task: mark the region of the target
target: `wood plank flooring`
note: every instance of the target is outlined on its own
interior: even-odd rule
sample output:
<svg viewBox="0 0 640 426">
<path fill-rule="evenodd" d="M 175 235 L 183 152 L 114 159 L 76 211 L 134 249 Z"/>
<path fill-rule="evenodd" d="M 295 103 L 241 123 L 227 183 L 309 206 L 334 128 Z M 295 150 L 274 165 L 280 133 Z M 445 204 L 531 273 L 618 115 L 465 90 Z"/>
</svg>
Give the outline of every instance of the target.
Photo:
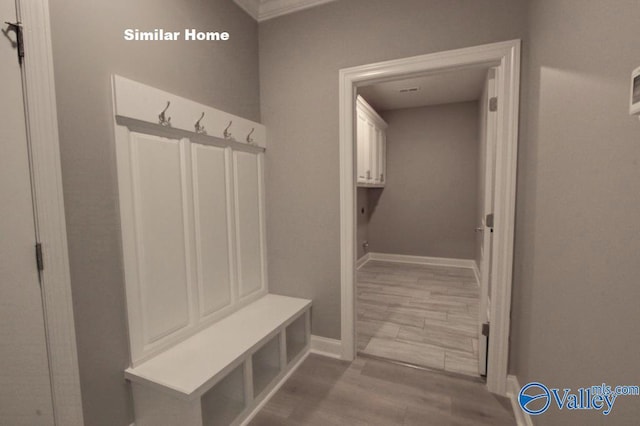
<svg viewBox="0 0 640 426">
<path fill-rule="evenodd" d="M 358 352 L 365 354 L 401 361 L 421 366 L 474 376 L 478 376 L 478 318 L 479 290 L 473 271 L 466 268 L 462 268 L 375 261 L 369 261 L 357 272 L 357 322 Z"/>
<path fill-rule="evenodd" d="M 290 426 L 297 425 L 320 426 L 401 426 L 516 426 L 509 400 L 489 393 L 480 379 L 402 366 L 385 361 L 361 357 L 351 363 L 311 354 L 248 425 L 255 426 Z"/>
</svg>

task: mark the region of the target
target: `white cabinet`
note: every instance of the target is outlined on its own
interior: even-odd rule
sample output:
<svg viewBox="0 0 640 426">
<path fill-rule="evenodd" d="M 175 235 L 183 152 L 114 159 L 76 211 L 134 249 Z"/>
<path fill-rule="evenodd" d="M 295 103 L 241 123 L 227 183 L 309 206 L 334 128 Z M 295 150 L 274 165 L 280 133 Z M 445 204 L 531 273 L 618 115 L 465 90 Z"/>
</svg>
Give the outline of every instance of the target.
<svg viewBox="0 0 640 426">
<path fill-rule="evenodd" d="M 357 148 L 357 182 L 358 186 L 367 187 L 383 187 L 386 180 L 386 132 L 387 124 L 367 102 L 358 95 L 356 105 L 357 124 L 356 128 Z"/>
</svg>

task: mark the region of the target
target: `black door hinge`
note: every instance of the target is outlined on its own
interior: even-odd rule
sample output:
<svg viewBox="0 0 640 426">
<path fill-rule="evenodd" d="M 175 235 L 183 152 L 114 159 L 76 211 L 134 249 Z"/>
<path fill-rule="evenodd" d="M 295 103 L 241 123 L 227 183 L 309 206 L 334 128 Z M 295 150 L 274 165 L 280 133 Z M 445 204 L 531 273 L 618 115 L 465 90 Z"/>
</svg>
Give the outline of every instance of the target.
<svg viewBox="0 0 640 426">
<path fill-rule="evenodd" d="M 489 337 L 490 329 L 490 324 L 488 323 L 483 323 L 482 326 L 481 334 L 484 336 Z"/>
<path fill-rule="evenodd" d="M 40 243 L 36 243 L 35 249 L 36 253 L 36 259 L 37 267 L 38 271 L 43 271 L 44 269 L 44 265 L 42 248 L 42 244 Z"/>
<path fill-rule="evenodd" d="M 497 111 L 498 105 L 498 99 L 497 97 L 493 97 L 489 99 L 489 109 L 492 113 L 493 112 Z"/>
<path fill-rule="evenodd" d="M 490 228 L 490 232 L 494 233 L 494 214 L 492 213 L 486 215 L 485 222 L 486 227 Z"/>
<path fill-rule="evenodd" d="M 3 30 L 3 32 L 11 31 L 15 32 L 16 36 L 16 40 L 15 44 L 17 47 L 18 57 L 19 63 L 21 66 L 23 61 L 24 55 L 24 49 L 23 30 L 23 26 L 21 22 L 17 22 L 13 23 L 9 22 L 5 22 L 9 27 L 7 31 Z"/>
</svg>

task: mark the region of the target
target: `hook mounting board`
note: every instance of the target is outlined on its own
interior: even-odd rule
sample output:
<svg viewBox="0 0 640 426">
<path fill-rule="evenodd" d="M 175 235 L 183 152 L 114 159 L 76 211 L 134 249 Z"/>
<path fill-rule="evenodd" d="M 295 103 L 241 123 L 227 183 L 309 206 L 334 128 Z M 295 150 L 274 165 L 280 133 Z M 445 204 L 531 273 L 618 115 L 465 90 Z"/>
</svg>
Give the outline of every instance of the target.
<svg viewBox="0 0 640 426">
<path fill-rule="evenodd" d="M 266 129 L 264 125 L 179 96 L 117 75 L 112 75 L 112 82 L 115 116 L 123 116 L 150 123 L 158 124 L 158 113 L 170 103 L 170 107 L 166 114 L 171 115 L 171 128 L 194 132 L 194 124 L 202 114 L 206 113 L 200 124 L 206 127 L 208 135 L 225 139 L 224 132 L 231 120 L 234 136 L 238 136 L 237 141 L 246 144 L 246 137 L 255 129 L 251 135 L 254 144 L 266 149 Z"/>
</svg>

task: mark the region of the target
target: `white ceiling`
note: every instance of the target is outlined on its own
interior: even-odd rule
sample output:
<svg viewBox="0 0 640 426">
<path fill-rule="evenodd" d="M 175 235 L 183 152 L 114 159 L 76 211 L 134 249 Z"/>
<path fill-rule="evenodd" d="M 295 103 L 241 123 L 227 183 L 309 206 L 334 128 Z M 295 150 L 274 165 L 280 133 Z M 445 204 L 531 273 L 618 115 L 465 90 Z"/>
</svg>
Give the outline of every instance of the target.
<svg viewBox="0 0 640 426">
<path fill-rule="evenodd" d="M 488 71 L 488 67 L 469 68 L 407 79 L 385 82 L 359 88 L 358 93 L 375 109 L 379 111 L 399 109 L 478 100 L 481 96 L 486 76 Z M 418 88 L 420 90 L 401 93 L 400 89 Z"/>
<path fill-rule="evenodd" d="M 280 16 L 331 2 L 337 0 L 233 0 L 238 5 L 256 20 L 259 22 Z"/>
</svg>

